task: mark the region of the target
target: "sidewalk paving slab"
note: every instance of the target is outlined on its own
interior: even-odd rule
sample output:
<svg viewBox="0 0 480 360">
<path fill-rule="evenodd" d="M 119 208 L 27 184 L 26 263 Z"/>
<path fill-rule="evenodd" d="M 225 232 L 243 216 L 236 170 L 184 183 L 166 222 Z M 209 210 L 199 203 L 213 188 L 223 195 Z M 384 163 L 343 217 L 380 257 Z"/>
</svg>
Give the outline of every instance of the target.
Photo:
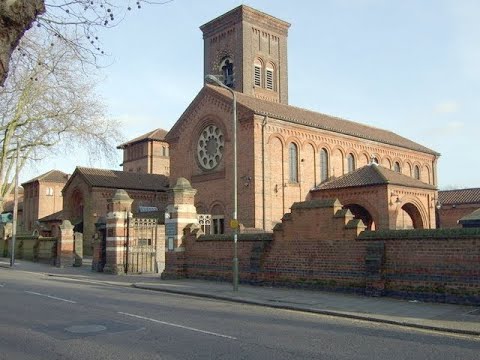
<svg viewBox="0 0 480 360">
<path fill-rule="evenodd" d="M 90 268 L 91 262 L 87 259 L 81 267 L 56 268 L 49 265 L 18 260 L 12 270 L 27 271 L 53 277 L 69 278 L 84 282 L 101 283 L 118 286 L 129 286 L 145 290 L 194 296 L 256 305 L 342 317 L 438 331 L 468 335 L 480 336 L 480 307 L 473 306 L 423 302 L 403 300 L 384 297 L 369 297 L 351 294 L 301 289 L 281 288 L 240 284 L 238 292 L 234 292 L 232 284 L 225 282 L 187 279 L 169 280 L 161 280 L 158 274 L 146 275 L 114 275 L 102 273 L 92 272 Z M 8 259 L 0 258 L 0 268 L 10 268 Z"/>
</svg>

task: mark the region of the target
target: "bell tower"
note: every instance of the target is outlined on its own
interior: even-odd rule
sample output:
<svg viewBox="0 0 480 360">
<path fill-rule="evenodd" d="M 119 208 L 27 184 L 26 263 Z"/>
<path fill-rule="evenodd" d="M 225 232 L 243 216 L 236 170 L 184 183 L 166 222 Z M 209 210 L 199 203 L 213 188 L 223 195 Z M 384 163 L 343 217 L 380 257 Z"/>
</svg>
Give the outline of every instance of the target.
<svg viewBox="0 0 480 360">
<path fill-rule="evenodd" d="M 204 42 L 204 77 L 209 74 L 220 75 L 223 82 L 234 90 L 263 99 L 288 105 L 287 35 L 290 24 L 274 17 L 244 5 L 242 5 L 201 26 Z"/>
</svg>

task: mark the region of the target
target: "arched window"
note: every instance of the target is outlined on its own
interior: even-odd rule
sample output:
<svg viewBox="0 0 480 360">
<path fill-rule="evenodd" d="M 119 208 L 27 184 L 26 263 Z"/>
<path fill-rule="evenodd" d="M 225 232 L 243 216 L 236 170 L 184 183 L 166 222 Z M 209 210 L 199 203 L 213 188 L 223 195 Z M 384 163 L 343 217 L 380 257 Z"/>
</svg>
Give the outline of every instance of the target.
<svg viewBox="0 0 480 360">
<path fill-rule="evenodd" d="M 353 172 L 355 169 L 356 168 L 355 159 L 352 153 L 349 153 L 347 157 L 348 167 L 348 173 Z"/>
<path fill-rule="evenodd" d="M 289 181 L 294 183 L 298 182 L 298 149 L 296 144 L 292 143 L 290 143 L 289 148 Z"/>
<path fill-rule="evenodd" d="M 395 162 L 394 165 L 394 170 L 395 172 L 399 172 L 400 174 L 401 170 L 399 162 Z"/>
<path fill-rule="evenodd" d="M 225 231 L 224 211 L 222 207 L 218 204 L 213 206 L 211 210 L 212 218 L 212 226 L 211 233 L 214 234 L 223 234 Z"/>
<path fill-rule="evenodd" d="M 227 86 L 233 88 L 234 86 L 234 79 L 233 64 L 232 60 L 228 57 L 227 57 L 222 60 L 220 67 L 223 77 L 223 83 Z"/>
<path fill-rule="evenodd" d="M 275 90 L 275 69 L 273 64 L 269 63 L 266 67 L 266 71 L 265 78 L 266 76 L 265 83 L 265 87 L 270 90 Z"/>
<path fill-rule="evenodd" d="M 262 63 L 259 59 L 255 59 L 254 66 L 254 85 L 257 86 L 261 87 L 262 85 L 262 77 L 263 67 Z"/>
<path fill-rule="evenodd" d="M 418 165 L 417 164 L 414 168 L 414 178 L 418 180 L 420 180 L 420 169 Z"/>
<path fill-rule="evenodd" d="M 323 147 L 320 152 L 320 178 L 321 182 L 326 181 L 328 178 L 329 173 L 328 168 L 329 167 L 328 154 L 327 150 Z"/>
</svg>

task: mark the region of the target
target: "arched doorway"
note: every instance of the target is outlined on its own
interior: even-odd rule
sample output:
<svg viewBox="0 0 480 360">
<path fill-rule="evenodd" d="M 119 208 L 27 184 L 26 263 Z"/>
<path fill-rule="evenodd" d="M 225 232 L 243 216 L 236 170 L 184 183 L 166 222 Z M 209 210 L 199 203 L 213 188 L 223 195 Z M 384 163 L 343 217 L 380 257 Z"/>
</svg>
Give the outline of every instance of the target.
<svg viewBox="0 0 480 360">
<path fill-rule="evenodd" d="M 82 228 L 80 232 L 83 232 L 84 200 L 83 194 L 77 189 L 73 192 L 72 196 L 71 207 L 72 211 L 71 216 L 72 214 L 72 218 L 71 220 L 72 224 L 77 225 L 82 224 Z"/>
<path fill-rule="evenodd" d="M 369 211 L 362 206 L 357 204 L 347 204 L 349 205 L 344 205 L 343 209 L 348 209 L 353 214 L 356 219 L 361 219 L 364 224 L 365 225 L 367 230 L 375 230 L 375 223 L 373 218 Z"/>
<path fill-rule="evenodd" d="M 419 210 L 414 204 L 410 203 L 405 203 L 399 210 L 397 215 L 396 224 L 396 229 L 423 229 L 424 227 L 423 221 Z"/>
</svg>

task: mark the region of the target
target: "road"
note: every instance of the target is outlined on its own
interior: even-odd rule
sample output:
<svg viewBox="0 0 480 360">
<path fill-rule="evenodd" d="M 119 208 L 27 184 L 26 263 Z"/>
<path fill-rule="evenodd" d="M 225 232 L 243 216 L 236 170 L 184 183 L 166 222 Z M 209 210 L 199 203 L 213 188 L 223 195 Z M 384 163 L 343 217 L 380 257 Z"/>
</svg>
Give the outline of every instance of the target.
<svg viewBox="0 0 480 360">
<path fill-rule="evenodd" d="M 474 337 L 449 335 L 334 317 L 261 307 L 143 290 L 134 288 L 82 282 L 71 279 L 0 269 L 0 359 L 223 359 L 403 359 L 479 359 L 480 339 Z"/>
</svg>

